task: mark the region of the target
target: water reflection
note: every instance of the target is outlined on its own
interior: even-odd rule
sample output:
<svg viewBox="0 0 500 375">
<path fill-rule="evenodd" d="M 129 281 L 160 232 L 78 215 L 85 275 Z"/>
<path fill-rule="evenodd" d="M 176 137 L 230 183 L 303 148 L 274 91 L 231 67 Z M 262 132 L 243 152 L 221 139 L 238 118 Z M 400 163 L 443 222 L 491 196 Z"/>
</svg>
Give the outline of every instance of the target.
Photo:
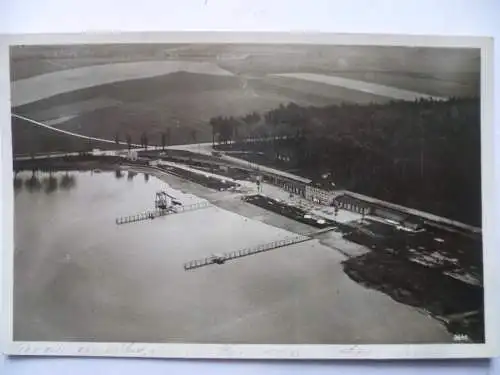
<svg viewBox="0 0 500 375">
<path fill-rule="evenodd" d="M 62 176 L 60 184 L 60 187 L 63 189 L 68 190 L 72 188 L 76 185 L 76 180 L 75 176 L 72 175 L 67 172 L 66 173 L 66 174 Z"/>
<path fill-rule="evenodd" d="M 47 194 L 51 194 L 59 190 L 69 190 L 75 188 L 77 181 L 77 177 L 78 171 L 44 171 L 37 169 L 29 171 L 20 171 L 14 172 L 13 185 L 16 193 L 20 192 L 24 188 L 29 192 L 35 192 L 43 190 Z M 115 170 L 114 175 L 116 179 L 120 179 L 124 178 L 126 173 L 129 181 L 133 180 L 139 173 L 132 171 L 125 172 L 121 170 Z M 144 182 L 147 183 L 150 181 L 151 175 L 147 173 L 142 173 L 144 177 Z M 89 174 L 93 175 L 97 172 L 91 170 Z"/>
<path fill-rule="evenodd" d="M 16 192 L 22 189 L 23 183 L 24 183 L 23 179 L 20 176 L 19 177 L 17 172 L 15 172 L 14 179 L 14 189 Z"/>
<path fill-rule="evenodd" d="M 53 172 L 43 173 L 33 169 L 30 176 L 24 178 L 17 173 L 15 174 L 13 183 L 15 192 L 18 193 L 24 186 L 28 192 L 36 192 L 41 190 L 43 188 L 44 193 L 51 194 L 59 189 L 66 190 L 73 189 L 76 185 L 76 177 L 68 171 L 63 174 L 58 176 Z"/>
<path fill-rule="evenodd" d="M 46 192 L 44 193 L 50 194 L 56 191 L 58 187 L 58 180 L 53 176 L 51 172 L 50 172 L 48 177 L 45 177 L 43 180 L 43 184 L 45 187 L 44 191 Z"/>
<path fill-rule="evenodd" d="M 34 170 L 30 178 L 25 181 L 25 185 L 29 192 L 38 191 L 41 189 L 42 185 L 35 171 Z"/>
</svg>

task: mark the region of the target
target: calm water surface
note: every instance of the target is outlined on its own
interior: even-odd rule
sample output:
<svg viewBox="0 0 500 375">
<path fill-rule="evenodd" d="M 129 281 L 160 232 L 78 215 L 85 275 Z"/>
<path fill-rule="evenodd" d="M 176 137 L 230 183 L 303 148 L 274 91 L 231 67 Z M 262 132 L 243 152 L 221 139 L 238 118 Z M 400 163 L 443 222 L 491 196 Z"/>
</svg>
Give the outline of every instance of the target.
<svg viewBox="0 0 500 375">
<path fill-rule="evenodd" d="M 450 336 L 439 323 L 407 306 L 399 304 L 382 294 L 361 287 L 343 273 L 340 254 L 314 241 L 296 245 L 230 262 L 223 266 L 212 266 L 189 272 L 184 271 L 182 263 L 218 252 L 230 251 L 290 236 L 288 232 L 216 207 L 160 218 L 150 221 L 120 226 L 115 225 L 115 217 L 153 209 L 155 191 L 166 190 L 186 203 L 193 203 L 201 199 L 172 189 L 159 179 L 138 174 L 129 179 L 126 173 L 119 178 L 114 173 L 62 172 L 53 175 L 55 180 L 41 174 L 37 183 L 28 172 L 19 174 L 15 184 L 14 336 L 16 340 L 134 342 L 309 343 L 372 343 L 449 342 Z"/>
</svg>

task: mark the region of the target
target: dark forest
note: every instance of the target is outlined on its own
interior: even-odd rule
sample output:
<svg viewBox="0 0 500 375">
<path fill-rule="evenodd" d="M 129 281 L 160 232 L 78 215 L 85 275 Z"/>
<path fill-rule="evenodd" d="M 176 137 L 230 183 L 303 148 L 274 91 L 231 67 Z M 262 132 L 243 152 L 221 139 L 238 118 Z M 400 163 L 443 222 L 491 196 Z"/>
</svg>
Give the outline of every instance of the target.
<svg viewBox="0 0 500 375">
<path fill-rule="evenodd" d="M 240 157 L 278 167 L 311 178 L 319 184 L 350 190 L 395 203 L 429 212 L 473 225 L 481 226 L 481 181 L 480 98 L 452 98 L 446 101 L 420 100 L 413 102 L 397 101 L 386 104 L 359 105 L 346 104 L 323 107 L 302 107 L 292 104 L 280 107 L 262 115 L 255 113 L 239 118 L 216 117 L 210 120 L 214 141 L 220 149 L 251 152 L 241 153 Z M 247 139 L 260 139 L 253 143 Z"/>
</svg>

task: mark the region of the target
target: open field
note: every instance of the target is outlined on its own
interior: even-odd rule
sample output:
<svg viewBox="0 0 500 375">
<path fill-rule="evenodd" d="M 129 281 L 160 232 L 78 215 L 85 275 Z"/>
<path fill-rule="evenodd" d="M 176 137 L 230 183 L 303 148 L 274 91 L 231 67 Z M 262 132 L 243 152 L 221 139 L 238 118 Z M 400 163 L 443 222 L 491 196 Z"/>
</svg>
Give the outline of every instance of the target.
<svg viewBox="0 0 500 375">
<path fill-rule="evenodd" d="M 105 64 L 64 70 L 35 76 L 20 80 L 13 81 L 11 86 L 12 94 L 12 106 L 16 107 L 28 104 L 64 93 L 80 90 L 96 86 L 131 80 L 161 76 L 179 72 L 179 71 L 196 74 L 205 74 L 217 76 L 233 76 L 230 72 L 224 70 L 213 64 L 182 61 L 151 61 L 149 62 L 136 62 Z"/>
<path fill-rule="evenodd" d="M 318 73 L 378 83 L 403 89 L 419 91 L 432 95 L 449 96 L 459 88 L 463 90 L 477 92 L 479 82 L 476 75 L 479 68 L 478 62 L 480 58 L 479 50 L 429 49 L 397 47 L 309 46 L 291 45 L 287 46 L 249 45 L 169 44 L 171 45 L 133 45 L 71 46 L 32 46 L 16 47 L 11 50 L 12 68 L 10 77 L 13 81 L 34 76 L 39 74 L 107 63 L 150 61 L 201 61 L 213 63 L 234 74 L 252 77 L 261 77 L 268 74 L 291 73 Z M 420 91 L 417 86 L 424 88 Z"/>
<path fill-rule="evenodd" d="M 112 46 L 35 46 L 15 47 L 11 51 L 12 100 L 14 111 L 25 116 L 86 135 L 113 139 L 118 131 L 123 139 L 127 133 L 137 140 L 144 131 L 150 134 L 151 142 L 159 142 L 160 133 L 171 128 L 171 144 L 194 142 L 191 131 L 196 131 L 196 141 L 211 141 L 211 131 L 208 121 L 213 116 L 240 116 L 253 112 L 264 112 L 290 102 L 305 106 L 321 106 L 343 102 L 367 103 L 372 102 L 382 103 L 401 97 L 401 90 L 405 90 L 413 97 L 432 95 L 439 97 L 476 95 L 479 89 L 479 52 L 475 51 L 370 47 L 276 46 L 271 49 L 262 45 L 181 45 L 137 46 L 116 45 Z M 14 139 L 17 149 L 36 143 L 29 135 L 16 133 Z"/>
</svg>

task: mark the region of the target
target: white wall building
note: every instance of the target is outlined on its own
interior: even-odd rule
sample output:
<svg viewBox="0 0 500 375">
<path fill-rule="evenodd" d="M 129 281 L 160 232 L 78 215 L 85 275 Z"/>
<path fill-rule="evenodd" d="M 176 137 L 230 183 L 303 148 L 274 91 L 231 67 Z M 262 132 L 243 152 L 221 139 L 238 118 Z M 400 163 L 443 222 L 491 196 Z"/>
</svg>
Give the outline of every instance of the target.
<svg viewBox="0 0 500 375">
<path fill-rule="evenodd" d="M 117 154 L 117 152 L 112 150 L 105 150 L 97 149 L 93 149 L 92 151 L 92 155 L 97 156 L 116 156 Z"/>
<path fill-rule="evenodd" d="M 138 159 L 138 155 L 137 151 L 133 150 L 130 150 L 127 155 L 127 159 L 131 160 L 132 161 L 136 161 Z"/>
<path fill-rule="evenodd" d="M 330 205 L 333 203 L 335 196 L 335 191 L 326 190 L 309 185 L 306 185 L 305 190 L 305 198 L 315 203 L 326 205 Z"/>
<path fill-rule="evenodd" d="M 151 166 L 157 167 L 157 166 L 161 165 L 161 161 L 159 160 L 151 160 L 148 164 Z"/>
</svg>

